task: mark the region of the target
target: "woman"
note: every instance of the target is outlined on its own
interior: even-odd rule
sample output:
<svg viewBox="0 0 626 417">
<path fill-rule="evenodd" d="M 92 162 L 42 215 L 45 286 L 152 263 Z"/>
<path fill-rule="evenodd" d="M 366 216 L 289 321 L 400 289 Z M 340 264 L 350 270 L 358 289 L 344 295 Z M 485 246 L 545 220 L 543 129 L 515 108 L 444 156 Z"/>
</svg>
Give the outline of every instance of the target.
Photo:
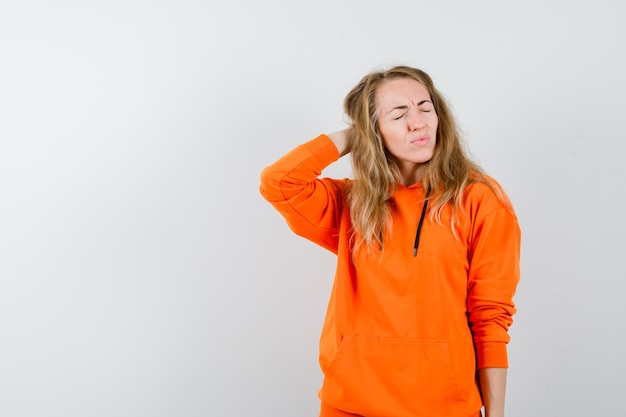
<svg viewBox="0 0 626 417">
<path fill-rule="evenodd" d="M 261 194 L 283 215 L 294 232 L 336 253 L 338 259 L 335 279 L 320 342 L 320 364 L 325 378 L 319 394 L 321 401 L 320 417 L 339 416 L 392 417 L 418 416 L 477 417 L 484 404 L 486 417 L 503 417 L 506 379 L 508 331 L 515 309 L 512 299 L 519 279 L 520 231 L 515 214 L 501 187 L 465 156 L 450 108 L 425 71 L 401 66 L 367 75 L 348 93 L 343 106 L 352 123 L 347 129 L 316 138 L 296 148 L 263 171 L 261 178 Z M 354 178 L 339 180 L 319 177 L 325 167 L 350 152 Z"/>
</svg>

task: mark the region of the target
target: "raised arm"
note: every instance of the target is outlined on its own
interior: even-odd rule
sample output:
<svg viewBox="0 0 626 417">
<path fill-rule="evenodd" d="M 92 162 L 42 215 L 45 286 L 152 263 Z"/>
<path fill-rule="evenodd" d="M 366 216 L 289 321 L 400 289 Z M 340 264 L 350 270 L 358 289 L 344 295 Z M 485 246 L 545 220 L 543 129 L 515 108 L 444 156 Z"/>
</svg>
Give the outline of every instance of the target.
<svg viewBox="0 0 626 417">
<path fill-rule="evenodd" d="M 285 219 L 290 227 L 295 233 L 312 241 L 335 253 L 338 248 L 339 225 L 341 221 L 343 201 L 342 192 L 345 181 L 326 178 L 320 178 L 323 169 L 348 151 L 348 136 L 345 130 L 320 136 L 297 147 L 262 171 L 260 191 L 264 198 L 274 206 Z"/>
</svg>

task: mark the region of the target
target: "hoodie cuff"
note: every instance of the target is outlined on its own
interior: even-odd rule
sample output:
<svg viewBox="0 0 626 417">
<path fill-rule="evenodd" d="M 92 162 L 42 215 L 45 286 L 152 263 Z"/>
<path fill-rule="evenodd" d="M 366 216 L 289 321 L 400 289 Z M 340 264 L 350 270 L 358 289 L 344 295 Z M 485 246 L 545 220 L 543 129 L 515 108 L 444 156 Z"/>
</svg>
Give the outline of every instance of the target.
<svg viewBox="0 0 626 417">
<path fill-rule="evenodd" d="M 478 369 L 487 368 L 508 368 L 508 356 L 506 343 L 502 342 L 482 342 L 476 344 L 477 364 Z"/>
<path fill-rule="evenodd" d="M 325 134 L 322 134 L 314 139 L 303 144 L 313 154 L 320 164 L 320 166 L 325 167 L 339 159 L 339 152 L 332 140 Z"/>
</svg>

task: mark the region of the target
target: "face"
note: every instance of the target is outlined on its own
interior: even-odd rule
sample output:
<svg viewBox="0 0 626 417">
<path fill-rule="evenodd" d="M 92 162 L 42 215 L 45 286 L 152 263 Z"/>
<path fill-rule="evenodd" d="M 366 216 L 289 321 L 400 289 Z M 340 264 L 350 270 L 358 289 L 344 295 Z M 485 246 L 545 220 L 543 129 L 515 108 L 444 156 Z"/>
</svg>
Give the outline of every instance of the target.
<svg viewBox="0 0 626 417">
<path fill-rule="evenodd" d="M 376 92 L 378 126 L 387 150 L 395 157 L 399 165 L 404 182 L 410 182 L 416 178 L 409 178 L 416 173 L 419 164 L 429 161 L 432 157 L 435 149 L 438 118 L 429 94 L 424 86 L 412 78 L 397 78 L 381 83 Z"/>
</svg>

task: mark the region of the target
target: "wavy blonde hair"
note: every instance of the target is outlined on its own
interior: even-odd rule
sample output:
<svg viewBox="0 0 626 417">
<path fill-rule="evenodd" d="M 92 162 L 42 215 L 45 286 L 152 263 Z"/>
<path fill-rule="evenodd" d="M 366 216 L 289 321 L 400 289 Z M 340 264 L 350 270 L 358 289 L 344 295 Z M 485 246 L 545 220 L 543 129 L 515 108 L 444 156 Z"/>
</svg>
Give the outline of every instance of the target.
<svg viewBox="0 0 626 417">
<path fill-rule="evenodd" d="M 430 219 L 441 224 L 441 213 L 444 206 L 451 203 L 453 211 L 451 226 L 455 223 L 457 210 L 461 205 L 463 194 L 468 185 L 474 182 L 483 182 L 490 186 L 500 198 L 502 193 L 495 189 L 487 180 L 482 169 L 468 158 L 463 148 L 454 118 L 442 94 L 436 89 L 430 76 L 422 70 L 406 66 L 397 66 L 386 70 L 368 74 L 349 92 L 344 101 L 344 111 L 351 120 L 352 125 L 349 133 L 349 141 L 354 179 L 347 186 L 346 197 L 353 226 L 355 249 L 362 244 L 370 247 L 374 242 L 382 246 L 382 236 L 384 231 L 391 226 L 391 217 L 386 203 L 396 190 L 400 180 L 400 171 L 396 159 L 386 148 L 378 126 L 377 116 L 378 112 L 376 96 L 377 89 L 386 81 L 399 78 L 410 78 L 415 80 L 427 89 L 438 117 L 438 125 L 435 150 L 431 159 L 421 165 L 419 174 L 424 189 L 430 189 L 429 206 Z"/>
</svg>

